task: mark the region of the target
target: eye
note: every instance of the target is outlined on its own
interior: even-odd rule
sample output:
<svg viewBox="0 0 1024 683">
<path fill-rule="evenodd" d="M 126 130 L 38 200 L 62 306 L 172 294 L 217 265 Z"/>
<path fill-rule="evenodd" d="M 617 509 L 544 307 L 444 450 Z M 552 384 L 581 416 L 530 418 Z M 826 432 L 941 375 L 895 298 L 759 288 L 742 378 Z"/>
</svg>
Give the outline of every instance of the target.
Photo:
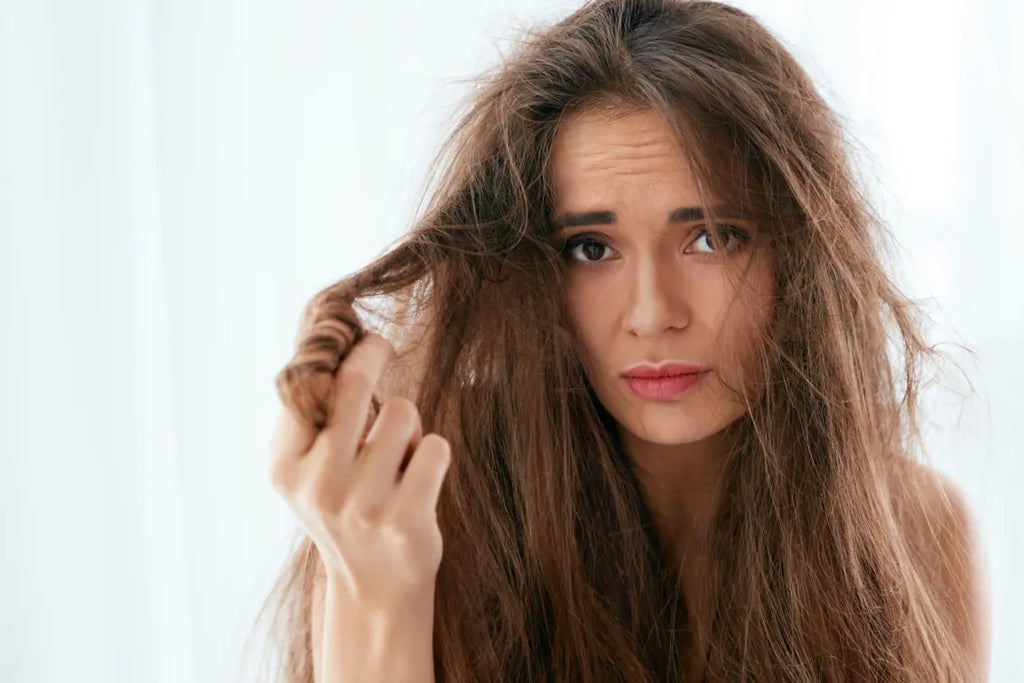
<svg viewBox="0 0 1024 683">
<path fill-rule="evenodd" d="M 749 235 L 744 231 L 732 225 L 721 225 L 719 231 L 720 240 L 725 244 L 725 250 L 731 251 L 736 249 L 749 240 Z M 697 237 L 692 244 L 697 245 L 704 243 L 706 249 L 697 249 L 697 253 L 712 254 L 718 253 L 711 241 L 711 231 L 706 229 L 700 231 Z"/>
<path fill-rule="evenodd" d="M 608 259 L 601 257 L 611 254 L 611 248 L 601 240 L 589 235 L 581 235 L 570 239 L 565 242 L 562 248 L 563 253 L 572 261 L 586 265 L 598 263 Z"/>
</svg>

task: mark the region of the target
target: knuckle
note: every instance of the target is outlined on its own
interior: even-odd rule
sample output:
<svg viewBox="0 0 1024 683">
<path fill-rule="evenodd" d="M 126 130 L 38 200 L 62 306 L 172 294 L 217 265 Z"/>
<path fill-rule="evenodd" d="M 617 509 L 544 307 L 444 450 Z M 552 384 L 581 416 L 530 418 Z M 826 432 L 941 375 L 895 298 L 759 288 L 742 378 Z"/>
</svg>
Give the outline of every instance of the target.
<svg viewBox="0 0 1024 683">
<path fill-rule="evenodd" d="M 290 469 L 287 464 L 283 459 L 275 455 L 272 459 L 268 469 L 268 476 L 274 491 L 282 495 L 286 495 L 290 493 L 291 485 L 291 476 Z"/>
<path fill-rule="evenodd" d="M 451 458 L 451 446 L 449 441 L 444 437 L 435 433 L 431 433 L 424 436 L 420 444 L 420 450 L 441 462 L 446 463 L 450 462 Z"/>
<path fill-rule="evenodd" d="M 366 391 L 372 389 L 373 385 L 373 381 L 366 370 L 358 366 L 343 361 L 342 365 L 338 372 L 340 384 L 348 390 L 356 392 Z"/>
<path fill-rule="evenodd" d="M 415 403 L 411 400 L 405 397 L 390 397 L 384 403 L 381 408 L 382 413 L 387 412 L 388 419 L 397 421 L 406 424 L 418 425 L 420 421 L 419 411 Z"/>
<path fill-rule="evenodd" d="M 449 456 L 451 455 L 451 446 L 449 440 L 437 433 L 430 433 L 424 436 L 421 443 L 425 446 Z"/>
<path fill-rule="evenodd" d="M 388 518 L 381 520 L 379 527 L 381 534 L 387 538 L 394 546 L 401 547 L 411 545 L 417 537 L 417 521 L 415 516 L 405 514 L 400 510 L 396 510 Z"/>
<path fill-rule="evenodd" d="M 326 487 L 318 483 L 314 483 L 306 488 L 303 498 L 304 503 L 307 509 L 319 517 L 327 517 L 336 513 L 336 509 L 338 505 L 335 494 Z"/>
<path fill-rule="evenodd" d="M 394 345 L 383 335 L 377 332 L 368 332 L 364 338 L 367 343 L 375 344 L 381 346 L 388 354 L 389 358 L 394 359 L 396 355 L 396 351 Z"/>
<path fill-rule="evenodd" d="M 389 537 L 397 547 L 411 547 L 418 546 L 436 530 L 437 526 L 435 515 L 426 514 L 421 510 L 407 506 L 396 511 L 391 522 L 385 527 Z"/>
<path fill-rule="evenodd" d="M 346 503 L 342 508 L 339 517 L 342 524 L 346 529 L 357 531 L 364 531 L 381 527 L 384 518 L 380 507 L 361 500 L 354 500 Z"/>
</svg>

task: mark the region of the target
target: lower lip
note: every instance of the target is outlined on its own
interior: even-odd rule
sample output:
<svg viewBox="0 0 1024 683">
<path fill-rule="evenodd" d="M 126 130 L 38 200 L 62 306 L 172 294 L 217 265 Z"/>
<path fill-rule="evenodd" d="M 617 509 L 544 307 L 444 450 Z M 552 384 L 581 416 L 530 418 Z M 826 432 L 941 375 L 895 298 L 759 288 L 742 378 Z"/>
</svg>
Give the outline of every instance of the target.
<svg viewBox="0 0 1024 683">
<path fill-rule="evenodd" d="M 708 371 L 697 373 L 677 375 L 665 377 L 649 378 L 627 377 L 625 378 L 631 390 L 641 398 L 651 400 L 670 400 L 679 396 L 699 382 Z"/>
</svg>

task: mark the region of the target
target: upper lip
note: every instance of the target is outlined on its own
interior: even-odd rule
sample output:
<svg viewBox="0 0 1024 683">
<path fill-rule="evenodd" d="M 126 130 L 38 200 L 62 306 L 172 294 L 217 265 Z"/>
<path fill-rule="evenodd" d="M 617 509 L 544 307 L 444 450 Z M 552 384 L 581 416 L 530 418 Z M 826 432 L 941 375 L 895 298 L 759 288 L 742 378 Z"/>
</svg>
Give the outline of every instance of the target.
<svg viewBox="0 0 1024 683">
<path fill-rule="evenodd" d="M 653 378 L 660 377 L 676 376 L 684 374 L 695 374 L 709 369 L 689 364 L 666 361 L 657 364 L 647 363 L 638 364 L 626 369 L 622 374 L 623 377 Z"/>
</svg>

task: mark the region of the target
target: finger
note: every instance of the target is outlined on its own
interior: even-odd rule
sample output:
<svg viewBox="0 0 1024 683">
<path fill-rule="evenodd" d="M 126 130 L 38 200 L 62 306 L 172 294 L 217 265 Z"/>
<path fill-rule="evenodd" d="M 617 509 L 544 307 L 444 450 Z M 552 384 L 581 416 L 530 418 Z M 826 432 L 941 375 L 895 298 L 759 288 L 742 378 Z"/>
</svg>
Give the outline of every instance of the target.
<svg viewBox="0 0 1024 683">
<path fill-rule="evenodd" d="M 451 450 L 449 442 L 443 437 L 437 434 L 431 433 L 422 438 L 418 447 L 413 454 L 399 485 L 399 503 L 411 510 L 436 510 L 442 485 L 451 463 Z"/>
<path fill-rule="evenodd" d="M 418 446 L 422 437 L 422 428 L 418 409 L 411 400 L 403 398 L 391 398 L 384 403 L 357 457 L 358 469 L 355 487 L 356 495 L 365 502 L 382 503 L 391 495 L 398 482 L 400 465 L 406 455 Z"/>
<path fill-rule="evenodd" d="M 294 462 L 301 456 L 308 451 L 317 435 L 316 429 L 299 421 L 286 406 L 282 406 L 277 416 L 270 443 L 270 475 L 276 489 L 284 490 L 290 487 Z"/>
<path fill-rule="evenodd" d="M 354 459 L 358 442 L 364 434 L 374 390 L 386 366 L 395 356 L 394 348 L 384 337 L 376 333 L 367 333 L 354 346 L 340 364 L 335 377 L 334 397 L 323 436 L 332 446 L 329 450 L 333 453 L 341 453 L 343 458 L 350 461 Z"/>
</svg>

